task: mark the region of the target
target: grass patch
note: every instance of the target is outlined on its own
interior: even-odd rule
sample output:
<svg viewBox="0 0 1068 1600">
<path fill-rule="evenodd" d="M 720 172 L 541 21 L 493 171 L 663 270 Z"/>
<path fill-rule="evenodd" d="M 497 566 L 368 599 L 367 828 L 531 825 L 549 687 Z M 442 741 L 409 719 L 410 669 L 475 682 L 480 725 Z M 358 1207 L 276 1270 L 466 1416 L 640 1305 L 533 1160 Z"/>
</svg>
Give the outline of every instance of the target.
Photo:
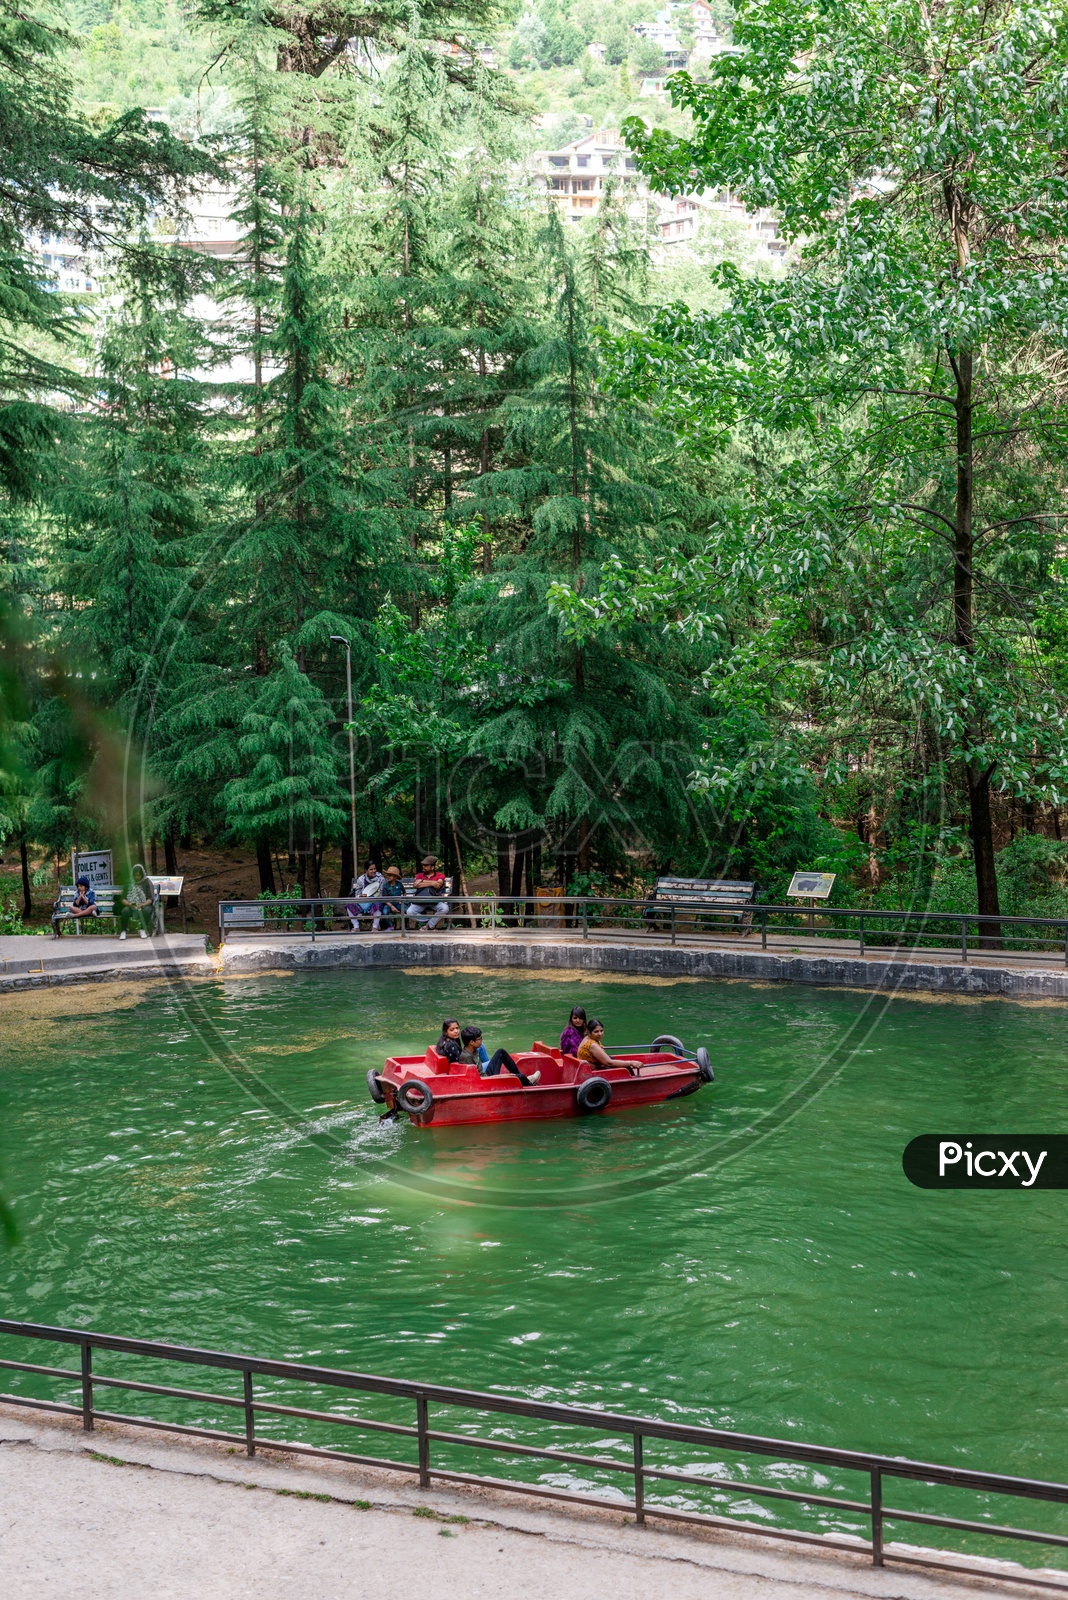
<svg viewBox="0 0 1068 1600">
<path fill-rule="evenodd" d="M 413 1510 L 413 1516 L 449 1524 L 465 1525 L 470 1522 L 470 1518 L 464 1515 L 452 1514 L 443 1514 L 427 1507 L 418 1507 Z"/>
<path fill-rule="evenodd" d="M 314 1500 L 324 1503 L 331 1503 L 333 1498 L 330 1494 L 307 1491 L 298 1491 L 285 1488 L 279 1488 L 274 1491 L 278 1496 L 290 1497 L 305 1500 Z"/>
</svg>

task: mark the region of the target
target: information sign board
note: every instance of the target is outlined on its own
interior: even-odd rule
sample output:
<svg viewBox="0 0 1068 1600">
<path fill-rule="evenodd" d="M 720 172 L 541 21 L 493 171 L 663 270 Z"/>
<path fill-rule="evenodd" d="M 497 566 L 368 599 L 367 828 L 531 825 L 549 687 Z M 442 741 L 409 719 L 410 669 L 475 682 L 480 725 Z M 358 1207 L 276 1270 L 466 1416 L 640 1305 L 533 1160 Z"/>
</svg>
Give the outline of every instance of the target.
<svg viewBox="0 0 1068 1600">
<path fill-rule="evenodd" d="M 176 897 L 181 895 L 184 883 L 184 875 L 148 875 L 150 881 L 155 888 L 158 896 Z"/>
<path fill-rule="evenodd" d="M 830 896 L 837 874 L 799 871 L 794 874 L 787 893 L 790 898 L 826 899 Z"/>
<path fill-rule="evenodd" d="M 113 852 L 109 850 L 88 852 L 74 852 L 72 859 L 73 875 L 72 880 L 75 884 L 79 877 L 85 876 L 94 890 L 113 886 Z"/>
<path fill-rule="evenodd" d="M 241 924 L 262 926 L 264 921 L 264 907 L 249 903 L 222 903 L 222 910 L 227 922 L 232 925 Z"/>
</svg>

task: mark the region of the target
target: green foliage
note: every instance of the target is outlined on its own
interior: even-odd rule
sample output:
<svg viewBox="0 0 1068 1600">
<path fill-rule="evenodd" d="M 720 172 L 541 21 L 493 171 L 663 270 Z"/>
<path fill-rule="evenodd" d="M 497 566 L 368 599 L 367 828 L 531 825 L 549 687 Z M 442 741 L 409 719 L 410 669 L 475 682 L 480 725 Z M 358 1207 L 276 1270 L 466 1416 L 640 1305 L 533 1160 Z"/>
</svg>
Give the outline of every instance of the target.
<svg viewBox="0 0 1068 1600">
<path fill-rule="evenodd" d="M 815 12 L 790 0 L 755 0 L 736 16 L 737 54 L 716 58 L 707 85 L 682 75 L 672 81 L 673 101 L 695 119 L 688 138 L 630 123 L 627 132 L 653 182 L 678 193 L 725 185 L 753 206 L 772 206 L 803 247 L 798 271 L 771 282 L 719 270 L 727 304 L 696 315 L 680 305 L 660 312 L 649 328 L 615 337 L 616 393 L 647 402 L 710 457 L 757 430 L 772 430 L 785 452 L 756 505 L 743 493 L 724 512 L 701 557 L 607 570 L 601 591 L 557 595 L 579 638 L 595 627 L 681 614 L 691 637 L 714 636 L 717 668 L 732 674 L 752 661 L 773 692 L 765 713 L 801 745 L 783 686 L 800 698 L 804 721 L 820 726 L 832 774 L 866 761 L 865 747 L 897 739 L 899 769 L 921 742 L 920 767 L 967 790 L 981 903 L 996 911 L 989 785 L 1059 804 L 1068 787 L 1064 705 L 1031 639 L 1036 600 L 1048 616 L 1060 589 L 1052 532 L 1062 490 L 1066 425 L 1062 382 L 1068 319 L 1059 255 L 1068 239 L 1068 202 L 1059 165 L 1066 111 L 1058 87 L 1068 62 L 1068 33 L 1060 7 L 960 1 L 933 13 L 895 0 Z"/>
</svg>

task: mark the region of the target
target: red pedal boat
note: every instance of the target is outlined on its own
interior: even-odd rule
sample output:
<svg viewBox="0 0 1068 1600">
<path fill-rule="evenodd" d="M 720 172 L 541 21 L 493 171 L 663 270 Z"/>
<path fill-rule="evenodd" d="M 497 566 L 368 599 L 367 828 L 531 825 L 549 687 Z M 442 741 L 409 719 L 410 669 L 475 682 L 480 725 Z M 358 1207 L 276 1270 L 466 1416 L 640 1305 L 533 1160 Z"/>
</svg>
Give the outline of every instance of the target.
<svg viewBox="0 0 1068 1600">
<path fill-rule="evenodd" d="M 672 1036 L 662 1035 L 649 1046 L 614 1050 L 611 1069 L 593 1065 L 537 1041 L 530 1051 L 514 1053 L 516 1064 L 527 1077 L 540 1070 L 540 1083 L 525 1087 L 507 1070 L 494 1077 L 481 1077 L 476 1066 L 451 1063 L 432 1046 L 421 1056 L 390 1057 L 383 1071 L 370 1070 L 367 1083 L 373 1101 L 387 1106 L 387 1116 L 404 1112 L 417 1127 L 439 1127 L 557 1118 L 621 1110 L 688 1096 L 715 1079 L 707 1050 L 688 1051 Z"/>
</svg>

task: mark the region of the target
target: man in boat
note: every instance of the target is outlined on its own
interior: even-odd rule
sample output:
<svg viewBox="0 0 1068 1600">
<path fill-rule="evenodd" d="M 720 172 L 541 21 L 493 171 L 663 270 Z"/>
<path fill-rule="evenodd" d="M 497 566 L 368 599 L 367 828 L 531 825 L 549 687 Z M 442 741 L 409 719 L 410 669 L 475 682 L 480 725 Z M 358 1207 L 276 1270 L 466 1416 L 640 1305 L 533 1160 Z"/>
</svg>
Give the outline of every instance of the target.
<svg viewBox="0 0 1068 1600">
<path fill-rule="evenodd" d="M 518 1078 L 523 1087 L 536 1086 L 542 1077 L 540 1069 L 530 1076 L 525 1075 L 508 1052 L 501 1047 L 487 1060 L 483 1040 L 482 1030 L 476 1026 L 463 1027 L 460 1035 L 462 1048 L 457 1061 L 462 1065 L 476 1065 L 481 1077 L 498 1076 L 503 1065 Z"/>
<path fill-rule="evenodd" d="M 415 875 L 413 901 L 406 909 L 406 914 L 418 923 L 426 925 L 429 930 L 436 929 L 441 918 L 449 913 L 449 901 L 443 897 L 445 886 L 445 876 L 438 866 L 437 859 L 434 855 L 427 855 L 422 860 L 420 872 Z"/>
</svg>

